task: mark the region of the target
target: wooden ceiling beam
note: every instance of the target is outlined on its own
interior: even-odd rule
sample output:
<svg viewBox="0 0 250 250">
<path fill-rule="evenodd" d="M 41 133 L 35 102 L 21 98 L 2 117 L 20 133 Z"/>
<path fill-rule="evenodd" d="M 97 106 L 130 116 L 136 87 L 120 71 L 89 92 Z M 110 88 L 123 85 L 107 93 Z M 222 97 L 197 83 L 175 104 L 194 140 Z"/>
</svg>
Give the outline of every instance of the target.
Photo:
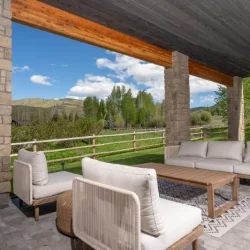
<svg viewBox="0 0 250 250">
<path fill-rule="evenodd" d="M 104 26 L 67 12 L 36 0 L 12 0 L 12 20 L 18 23 L 24 24 L 33 27 L 66 37 L 83 42 L 107 49 L 150 62 L 166 67 L 171 67 L 172 63 L 172 52 L 158 47 Z M 209 80 L 228 86 L 233 86 L 233 78 L 223 73 L 196 62 L 189 60 L 190 74 L 205 79 Z"/>
</svg>

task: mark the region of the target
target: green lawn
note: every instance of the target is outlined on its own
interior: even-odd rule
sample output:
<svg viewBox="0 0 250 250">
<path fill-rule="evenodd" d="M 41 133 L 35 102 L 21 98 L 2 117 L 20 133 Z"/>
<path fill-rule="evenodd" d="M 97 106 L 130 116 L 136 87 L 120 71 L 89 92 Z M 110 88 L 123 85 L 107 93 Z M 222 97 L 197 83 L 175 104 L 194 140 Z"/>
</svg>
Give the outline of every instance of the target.
<svg viewBox="0 0 250 250">
<path fill-rule="evenodd" d="M 164 161 L 164 148 L 163 147 L 159 148 L 158 148 L 143 150 L 136 152 L 132 152 L 119 154 L 97 158 L 97 160 L 103 161 L 105 162 L 114 163 L 132 166 L 133 165 L 150 162 L 163 163 Z M 69 171 L 74 173 L 81 174 L 81 164 L 80 159 L 79 161 L 71 163 L 66 163 L 65 166 L 65 170 Z"/>
</svg>

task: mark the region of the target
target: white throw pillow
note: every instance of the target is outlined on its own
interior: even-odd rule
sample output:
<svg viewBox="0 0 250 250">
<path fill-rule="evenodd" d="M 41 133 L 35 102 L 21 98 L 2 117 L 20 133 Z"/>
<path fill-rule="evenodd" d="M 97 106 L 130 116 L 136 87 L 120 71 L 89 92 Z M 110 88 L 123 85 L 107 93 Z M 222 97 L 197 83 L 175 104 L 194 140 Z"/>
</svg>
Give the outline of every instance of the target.
<svg viewBox="0 0 250 250">
<path fill-rule="evenodd" d="M 246 153 L 245 157 L 244 162 L 250 162 L 250 142 L 247 142 L 247 146 Z"/>
<path fill-rule="evenodd" d="M 186 141 L 182 141 L 177 156 L 184 156 L 197 157 L 206 158 L 207 152 L 207 142 L 198 142 Z"/>
<path fill-rule="evenodd" d="M 243 142 L 241 141 L 209 141 L 208 144 L 208 149 L 207 158 L 213 158 L 228 159 L 237 160 L 242 162 L 243 154 Z"/>
<path fill-rule="evenodd" d="M 31 152 L 24 149 L 20 149 L 18 153 L 18 160 L 29 164 L 32 166 L 32 183 L 35 185 L 46 185 L 48 182 L 48 174 L 47 161 L 45 156 L 43 152 Z"/>
<path fill-rule="evenodd" d="M 140 199 L 141 213 L 141 230 L 145 232 L 154 236 L 158 236 L 164 232 L 164 224 L 161 215 L 159 206 L 160 201 L 158 189 L 157 178 L 156 173 L 154 169 L 146 169 L 127 166 L 116 164 L 107 163 L 87 158 L 82 159 L 82 168 L 83 178 L 120 188 L 128 190 L 136 193 Z M 167 207 L 166 210 L 167 213 Z"/>
</svg>

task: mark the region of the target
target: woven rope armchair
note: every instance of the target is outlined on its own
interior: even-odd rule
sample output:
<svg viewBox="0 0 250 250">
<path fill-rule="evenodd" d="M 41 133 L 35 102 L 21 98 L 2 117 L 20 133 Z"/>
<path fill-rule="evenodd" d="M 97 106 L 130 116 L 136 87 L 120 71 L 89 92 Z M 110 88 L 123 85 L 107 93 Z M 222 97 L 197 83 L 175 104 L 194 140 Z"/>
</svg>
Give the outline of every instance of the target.
<svg viewBox="0 0 250 250">
<path fill-rule="evenodd" d="M 133 192 L 126 190 L 103 184 L 82 178 L 76 178 L 73 183 L 73 229 L 76 236 L 91 247 L 97 250 L 142 250 L 147 249 L 162 250 L 162 248 L 156 248 L 149 243 L 149 247 L 145 247 L 142 243 L 141 223 L 140 202 L 137 195 Z M 198 226 L 193 231 L 171 246 L 166 249 L 171 250 L 180 250 L 193 242 L 193 248 L 194 250 L 198 249 L 198 243 L 197 238 L 203 234 L 203 226 Z M 156 237 L 150 236 L 154 242 Z"/>
</svg>

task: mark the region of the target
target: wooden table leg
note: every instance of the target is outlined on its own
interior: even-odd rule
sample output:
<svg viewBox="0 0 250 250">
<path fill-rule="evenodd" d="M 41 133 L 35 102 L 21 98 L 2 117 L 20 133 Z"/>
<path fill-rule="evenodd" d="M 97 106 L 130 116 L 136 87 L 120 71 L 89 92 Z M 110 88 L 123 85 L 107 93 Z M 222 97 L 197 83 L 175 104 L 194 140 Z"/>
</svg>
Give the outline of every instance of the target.
<svg viewBox="0 0 250 250">
<path fill-rule="evenodd" d="M 208 208 L 208 216 L 209 218 L 213 218 L 214 220 L 215 216 L 215 211 L 214 196 L 214 189 L 212 185 L 213 184 L 209 184 L 207 188 L 207 192 Z"/>
<path fill-rule="evenodd" d="M 232 201 L 235 201 L 237 205 L 238 203 L 238 191 L 239 183 L 239 179 L 240 178 L 236 177 L 235 176 L 234 181 L 232 184 Z"/>
<path fill-rule="evenodd" d="M 198 239 L 196 239 L 196 240 L 192 242 L 192 250 L 198 250 Z"/>
</svg>

